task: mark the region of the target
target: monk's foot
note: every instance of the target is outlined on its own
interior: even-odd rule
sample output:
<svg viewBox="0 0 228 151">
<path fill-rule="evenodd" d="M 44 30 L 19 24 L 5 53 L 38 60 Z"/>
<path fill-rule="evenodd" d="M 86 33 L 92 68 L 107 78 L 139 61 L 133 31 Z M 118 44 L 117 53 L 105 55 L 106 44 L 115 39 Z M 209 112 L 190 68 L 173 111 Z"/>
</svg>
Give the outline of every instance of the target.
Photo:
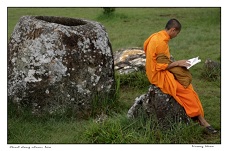
<svg viewBox="0 0 228 151">
<path fill-rule="evenodd" d="M 208 127 L 204 127 L 206 128 L 204 129 L 207 134 L 215 134 L 219 132 L 216 130 L 211 126 L 206 126 Z"/>
</svg>

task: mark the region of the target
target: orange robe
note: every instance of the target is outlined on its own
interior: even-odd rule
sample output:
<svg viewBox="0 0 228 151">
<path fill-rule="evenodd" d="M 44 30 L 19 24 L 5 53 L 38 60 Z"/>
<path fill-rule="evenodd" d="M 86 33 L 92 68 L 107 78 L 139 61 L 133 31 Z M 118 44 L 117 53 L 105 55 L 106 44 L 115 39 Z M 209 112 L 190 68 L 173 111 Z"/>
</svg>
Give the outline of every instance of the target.
<svg viewBox="0 0 228 151">
<path fill-rule="evenodd" d="M 191 83 L 187 88 L 184 88 L 176 79 L 175 81 L 174 75 L 167 70 L 166 69 L 168 65 L 169 64 L 158 63 L 156 62 L 156 58 L 158 54 L 165 54 L 170 60 L 170 55 L 168 43 L 170 39 L 170 37 L 166 31 L 164 30 L 163 30 L 158 32 L 151 35 L 144 43 L 144 50 L 146 54 L 146 73 L 149 81 L 161 89 L 161 91 L 174 97 L 175 100 L 182 106 L 183 106 L 186 112 L 189 117 L 193 117 L 201 115 L 204 116 L 204 112 L 199 98 L 197 94 L 194 90 Z"/>
</svg>

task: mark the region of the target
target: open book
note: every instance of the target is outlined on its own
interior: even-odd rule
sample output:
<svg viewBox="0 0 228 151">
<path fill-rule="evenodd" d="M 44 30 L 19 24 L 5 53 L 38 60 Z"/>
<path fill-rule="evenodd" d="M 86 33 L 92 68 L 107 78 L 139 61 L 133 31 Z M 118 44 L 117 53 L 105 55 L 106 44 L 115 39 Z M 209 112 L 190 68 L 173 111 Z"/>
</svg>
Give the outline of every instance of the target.
<svg viewBox="0 0 228 151">
<path fill-rule="evenodd" d="M 187 69 L 191 68 L 191 67 L 200 62 L 201 62 L 201 59 L 199 59 L 199 56 L 188 60 L 187 62 L 192 65 L 188 66 L 190 67 L 187 67 Z"/>
</svg>

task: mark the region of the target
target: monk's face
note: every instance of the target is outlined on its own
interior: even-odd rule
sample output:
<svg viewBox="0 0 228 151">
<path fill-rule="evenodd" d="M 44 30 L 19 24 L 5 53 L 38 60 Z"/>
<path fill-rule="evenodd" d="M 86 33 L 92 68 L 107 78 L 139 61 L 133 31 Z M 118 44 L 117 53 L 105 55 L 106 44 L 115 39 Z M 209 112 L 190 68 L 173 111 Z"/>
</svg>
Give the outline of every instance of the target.
<svg viewBox="0 0 228 151">
<path fill-rule="evenodd" d="M 179 34 L 180 30 L 178 30 L 175 28 L 171 28 L 170 31 L 170 37 L 171 39 L 174 38 Z"/>
</svg>

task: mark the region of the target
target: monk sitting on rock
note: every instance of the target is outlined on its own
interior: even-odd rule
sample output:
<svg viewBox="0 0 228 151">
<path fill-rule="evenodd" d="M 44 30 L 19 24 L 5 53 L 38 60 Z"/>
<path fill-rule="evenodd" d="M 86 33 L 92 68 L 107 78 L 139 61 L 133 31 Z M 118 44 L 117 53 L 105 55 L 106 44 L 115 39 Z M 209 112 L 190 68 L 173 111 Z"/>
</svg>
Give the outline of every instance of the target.
<svg viewBox="0 0 228 151">
<path fill-rule="evenodd" d="M 191 83 L 191 75 L 186 68 L 190 65 L 187 60 L 181 60 L 172 62 L 170 59 L 170 53 L 168 43 L 170 39 L 174 38 L 178 35 L 181 30 L 181 25 L 179 21 L 175 19 L 171 19 L 166 23 L 165 29 L 151 35 L 144 43 L 144 49 L 146 56 L 146 72 L 148 79 L 150 83 L 155 85 L 160 88 L 162 92 L 171 95 L 180 105 L 184 107 L 186 113 L 190 118 L 197 119 L 202 126 L 205 127 L 205 130 L 210 133 L 218 133 L 206 120 L 205 121 L 203 108 L 199 98 L 196 92 L 195 92 Z M 186 77 L 187 75 L 188 80 L 183 83 L 177 79 L 176 75 L 171 71 L 177 67 L 181 67 L 183 71 L 185 71 Z"/>
</svg>

